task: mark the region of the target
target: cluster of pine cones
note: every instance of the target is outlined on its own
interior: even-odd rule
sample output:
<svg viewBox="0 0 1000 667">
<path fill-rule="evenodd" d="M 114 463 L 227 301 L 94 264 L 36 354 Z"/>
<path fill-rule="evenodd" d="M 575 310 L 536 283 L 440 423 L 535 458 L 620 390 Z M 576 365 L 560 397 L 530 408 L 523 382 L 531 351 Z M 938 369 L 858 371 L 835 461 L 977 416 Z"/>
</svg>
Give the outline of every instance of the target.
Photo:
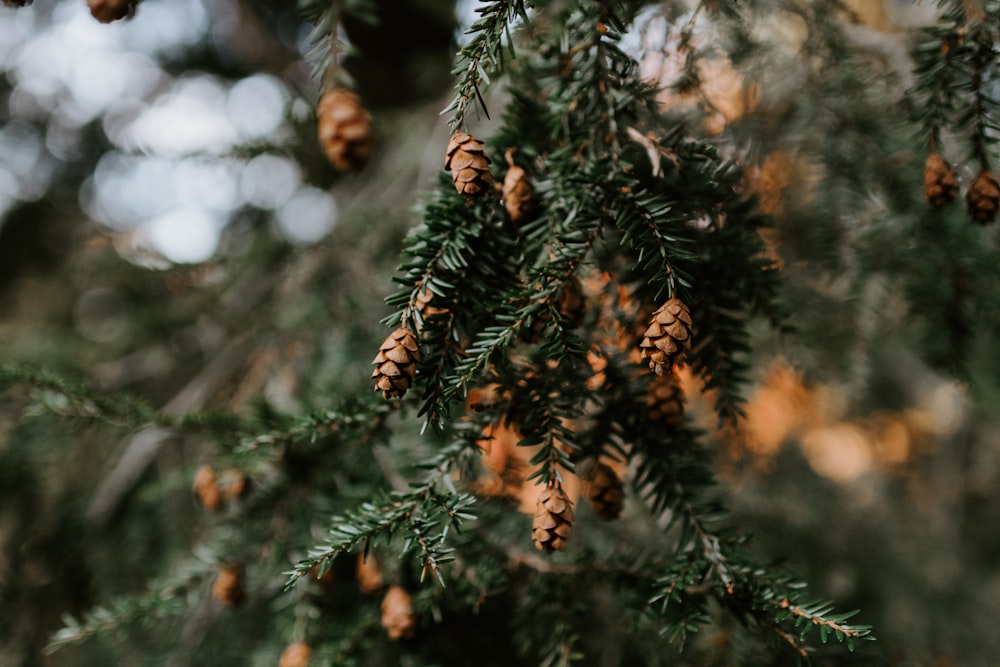
<svg viewBox="0 0 1000 667">
<path fill-rule="evenodd" d="M 932 152 L 925 161 L 924 180 L 924 192 L 926 201 L 936 208 L 941 208 L 953 201 L 958 191 L 957 179 L 954 170 L 939 152 Z M 972 219 L 981 224 L 988 224 L 994 220 L 1000 207 L 1000 184 L 989 169 L 983 167 L 966 193 L 966 204 L 968 213 Z"/>
</svg>

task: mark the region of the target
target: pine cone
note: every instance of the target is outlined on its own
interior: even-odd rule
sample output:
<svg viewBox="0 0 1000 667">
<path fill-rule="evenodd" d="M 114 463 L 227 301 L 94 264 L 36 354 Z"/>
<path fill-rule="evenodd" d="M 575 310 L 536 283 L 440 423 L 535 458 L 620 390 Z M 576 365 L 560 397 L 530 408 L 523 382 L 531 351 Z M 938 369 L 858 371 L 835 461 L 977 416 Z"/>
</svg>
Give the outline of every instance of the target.
<svg viewBox="0 0 1000 667">
<path fill-rule="evenodd" d="M 662 375 L 664 369 L 668 369 L 691 347 L 692 321 L 688 308 L 680 299 L 674 296 L 653 313 L 649 327 L 645 331 L 640 347 L 643 358 L 648 359 L 649 366 L 658 375 Z"/>
<path fill-rule="evenodd" d="M 239 606 L 243 601 L 245 596 L 244 585 L 244 568 L 240 565 L 229 564 L 221 566 L 212 587 L 212 595 L 219 603 L 225 606 Z"/>
<path fill-rule="evenodd" d="M 105 24 L 134 16 L 137 4 L 137 0 L 88 0 L 88 6 L 90 9 L 92 16 L 100 22 Z"/>
<path fill-rule="evenodd" d="M 504 205 L 512 222 L 519 224 L 529 216 L 533 207 L 533 188 L 525 170 L 513 163 L 512 150 L 507 150 L 506 157 L 509 167 L 504 180 L 502 190 Z"/>
<path fill-rule="evenodd" d="M 402 397 L 410 386 L 416 371 L 416 364 L 419 360 L 418 347 L 414 333 L 407 328 L 401 326 L 391 333 L 383 342 L 378 353 L 372 363 L 377 366 L 370 377 L 375 380 L 375 391 L 381 391 L 384 399 Z"/>
<path fill-rule="evenodd" d="M 373 141 L 370 129 L 370 116 L 361 105 L 359 97 L 353 92 L 345 89 L 333 89 L 323 95 L 317 104 L 317 124 L 319 141 L 327 157 L 334 167 L 341 171 L 359 171 L 366 165 L 370 155 Z"/>
<path fill-rule="evenodd" d="M 388 589 L 382 603 L 381 612 L 381 622 L 387 631 L 389 638 L 394 641 L 403 638 L 411 638 L 415 635 L 416 623 L 416 618 L 413 611 L 412 598 L 404 589 L 397 585 L 393 585 Z"/>
<path fill-rule="evenodd" d="M 222 499 L 219 488 L 217 476 L 211 466 L 206 464 L 202 466 L 197 470 L 194 478 L 193 487 L 194 492 L 198 501 L 206 510 L 213 511 L 218 507 Z"/>
<path fill-rule="evenodd" d="M 576 328 L 581 324 L 586 314 L 587 305 L 579 279 L 573 275 L 564 285 L 558 296 L 558 310 L 565 320 L 568 328 Z"/>
<path fill-rule="evenodd" d="M 572 531 L 574 515 L 571 503 L 560 487 L 548 487 L 541 492 L 538 498 L 532 526 L 532 536 L 536 549 L 550 552 L 563 549 Z"/>
<path fill-rule="evenodd" d="M 331 569 L 328 568 L 324 573 L 319 565 L 314 565 L 310 571 L 311 577 L 325 593 L 330 594 L 336 589 L 336 577 Z"/>
<path fill-rule="evenodd" d="M 684 399 L 682 390 L 675 378 L 670 375 L 662 375 L 656 377 L 650 384 L 647 396 L 647 404 L 649 411 L 649 418 L 652 423 L 663 426 L 669 429 L 675 429 L 681 425 L 684 413 Z"/>
<path fill-rule="evenodd" d="M 486 157 L 482 143 L 467 133 L 457 131 L 452 137 L 448 145 L 446 152 L 445 170 L 452 172 L 453 181 L 457 190 L 470 204 L 487 191 L 493 180 L 488 166 L 491 161 Z"/>
<path fill-rule="evenodd" d="M 582 493 L 590 502 L 592 510 L 601 518 L 609 520 L 617 518 L 623 509 L 624 492 L 622 482 L 615 472 L 607 465 L 603 463 L 597 463 L 591 470 L 589 475 L 583 484 Z"/>
<path fill-rule="evenodd" d="M 966 195 L 967 209 L 970 216 L 976 221 L 982 224 L 990 223 L 995 219 L 1000 202 L 1000 186 L 990 171 L 984 169 L 976 178 Z"/>
<path fill-rule="evenodd" d="M 307 667 L 311 659 L 312 653 L 311 647 L 303 642 L 295 642 L 287 646 L 280 657 L 279 667 Z"/>
<path fill-rule="evenodd" d="M 380 590 L 384 586 L 381 567 L 377 559 L 374 554 L 369 553 L 367 559 L 362 552 L 358 556 L 356 568 L 356 576 L 360 590 L 364 593 L 371 594 Z"/>
<path fill-rule="evenodd" d="M 445 314 L 448 309 L 433 305 L 434 294 L 429 288 L 423 287 L 418 293 L 415 302 L 416 308 L 423 320 Z"/>
<path fill-rule="evenodd" d="M 925 200 L 933 206 L 940 208 L 950 203 L 955 197 L 957 190 L 957 184 L 955 174 L 953 170 L 940 153 L 933 152 L 926 158 L 924 174 L 924 190 Z"/>
</svg>

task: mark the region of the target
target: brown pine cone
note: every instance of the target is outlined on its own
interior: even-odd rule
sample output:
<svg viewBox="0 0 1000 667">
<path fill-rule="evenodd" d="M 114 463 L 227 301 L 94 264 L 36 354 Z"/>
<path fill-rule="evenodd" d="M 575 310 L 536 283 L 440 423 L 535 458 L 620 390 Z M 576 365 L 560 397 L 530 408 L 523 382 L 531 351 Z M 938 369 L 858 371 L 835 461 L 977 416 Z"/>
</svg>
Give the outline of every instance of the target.
<svg viewBox="0 0 1000 667">
<path fill-rule="evenodd" d="M 383 580 L 381 567 L 377 559 L 374 554 L 369 553 L 366 560 L 364 553 L 358 555 L 356 570 L 356 576 L 359 588 L 364 593 L 371 594 L 381 590 L 384 584 Z"/>
<path fill-rule="evenodd" d="M 303 642 L 294 642 L 286 647 L 280 658 L 279 667 L 307 667 L 311 659 L 312 653 L 311 647 Z"/>
<path fill-rule="evenodd" d="M 219 506 L 222 498 L 219 488 L 217 476 L 211 466 L 206 464 L 198 468 L 195 475 L 193 483 L 193 489 L 198 501 L 206 510 L 213 511 Z"/>
<path fill-rule="evenodd" d="M 525 170 L 513 163 L 512 150 L 507 150 L 506 157 L 509 167 L 504 179 L 502 190 L 504 205 L 512 222 L 518 224 L 529 216 L 533 207 L 533 188 Z"/>
<path fill-rule="evenodd" d="M 102 23 L 109 23 L 134 16 L 136 10 L 137 0 L 88 0 L 88 6 L 93 17 Z"/>
<path fill-rule="evenodd" d="M 490 159 L 486 157 L 482 143 L 467 133 L 457 131 L 452 137 L 446 150 L 445 170 L 452 172 L 453 181 L 458 192 L 465 197 L 467 201 L 471 203 L 488 191 L 493 181 L 489 168 Z"/>
<path fill-rule="evenodd" d="M 328 159 L 338 171 L 360 171 L 366 165 L 370 155 L 373 141 L 370 128 L 370 117 L 363 107 L 357 94 L 345 89 L 332 89 L 324 94 L 320 99 L 317 106 L 317 129 L 319 142 Z"/>
<path fill-rule="evenodd" d="M 926 158 L 924 174 L 924 188 L 925 200 L 933 206 L 939 208 L 948 204 L 955 198 L 957 191 L 957 185 L 955 173 L 939 152 L 933 152 Z"/>
<path fill-rule="evenodd" d="M 229 564 L 221 566 L 212 587 L 212 595 L 219 603 L 225 606 L 239 606 L 243 601 L 245 596 L 244 585 L 244 569 L 241 565 Z"/>
<path fill-rule="evenodd" d="M 967 210 L 970 216 L 976 221 L 982 224 L 990 223 L 995 219 L 1000 202 L 1000 187 L 997 180 L 989 170 L 984 169 L 976 178 L 966 195 Z"/>
<path fill-rule="evenodd" d="M 403 638 L 413 638 L 416 628 L 416 619 L 413 609 L 411 596 L 402 588 L 396 584 L 388 589 L 382 603 L 381 612 L 381 622 L 387 631 L 389 638 L 394 641 Z"/>
<path fill-rule="evenodd" d="M 432 317 L 442 315 L 447 312 L 447 309 L 433 305 L 434 294 L 429 288 L 423 287 L 418 293 L 415 302 L 416 308 L 423 320 Z"/>
<path fill-rule="evenodd" d="M 573 275 L 564 285 L 558 296 L 558 310 L 570 328 L 576 328 L 581 324 L 586 314 L 587 305 L 579 279 Z"/>
<path fill-rule="evenodd" d="M 563 549 L 572 531 L 574 516 L 572 504 L 560 487 L 546 487 L 538 497 L 532 528 L 532 536 L 536 549 L 550 552 Z"/>
<path fill-rule="evenodd" d="M 377 366 L 370 377 L 375 380 L 375 391 L 381 391 L 384 399 L 402 397 L 410 386 L 416 371 L 416 364 L 419 360 L 419 351 L 414 333 L 406 327 L 400 327 L 391 333 L 383 342 L 378 353 L 372 363 Z"/>
<path fill-rule="evenodd" d="M 583 483 L 582 493 L 590 502 L 592 510 L 601 518 L 609 520 L 617 518 L 620 514 L 623 508 L 624 493 L 622 481 L 610 467 L 603 463 L 596 463 Z"/>
<path fill-rule="evenodd" d="M 646 400 L 649 411 L 649 419 L 653 423 L 670 429 L 674 429 L 681 425 L 684 413 L 684 397 L 680 386 L 672 375 L 661 375 L 655 377 L 649 386 Z"/>
<path fill-rule="evenodd" d="M 684 352 L 691 349 L 692 320 L 687 306 L 675 295 L 654 312 L 649 325 L 640 344 L 641 356 L 648 360 L 649 366 L 657 375 L 662 375 L 665 369 L 669 370 L 675 362 L 681 358 Z"/>
<path fill-rule="evenodd" d="M 314 565 L 310 571 L 311 577 L 325 593 L 329 594 L 334 592 L 336 588 L 336 577 L 333 572 L 333 570 L 328 568 L 324 572 L 319 565 Z"/>
</svg>

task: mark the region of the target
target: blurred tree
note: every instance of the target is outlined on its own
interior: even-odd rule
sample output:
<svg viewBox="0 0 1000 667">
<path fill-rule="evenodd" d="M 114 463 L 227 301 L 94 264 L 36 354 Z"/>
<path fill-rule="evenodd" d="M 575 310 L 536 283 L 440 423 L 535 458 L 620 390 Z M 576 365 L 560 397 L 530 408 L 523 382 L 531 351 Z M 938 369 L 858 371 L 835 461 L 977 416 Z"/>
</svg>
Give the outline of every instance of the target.
<svg viewBox="0 0 1000 667">
<path fill-rule="evenodd" d="M 933 3 L 842 1 L 421 0 L 175 1 L 4 2 L 0 15 L 0 616 L 0 665 L 362 665 L 661 664 L 988 665 L 1000 650 L 991 622 L 996 613 L 1000 434 L 1000 269 L 996 260 L 996 72 L 1000 1 L 955 0 Z"/>
</svg>

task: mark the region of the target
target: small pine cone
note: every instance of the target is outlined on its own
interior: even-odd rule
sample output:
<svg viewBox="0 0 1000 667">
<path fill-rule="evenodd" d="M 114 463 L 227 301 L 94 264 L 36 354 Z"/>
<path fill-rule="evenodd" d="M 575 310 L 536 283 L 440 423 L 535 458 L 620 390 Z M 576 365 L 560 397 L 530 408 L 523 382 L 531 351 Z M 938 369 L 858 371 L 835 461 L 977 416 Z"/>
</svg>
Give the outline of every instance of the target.
<svg viewBox="0 0 1000 667">
<path fill-rule="evenodd" d="M 966 195 L 967 210 L 970 216 L 976 221 L 982 224 L 990 223 L 995 219 L 1000 203 L 1000 185 L 990 171 L 984 169 L 976 178 Z"/>
<path fill-rule="evenodd" d="M 419 360 L 418 346 L 414 333 L 406 327 L 400 327 L 391 333 L 383 342 L 378 353 L 372 363 L 377 366 L 370 377 L 375 380 L 375 391 L 381 391 L 384 399 L 402 397 L 410 386 L 416 371 L 416 364 Z"/>
<path fill-rule="evenodd" d="M 137 4 L 137 0 L 88 0 L 88 6 L 91 12 L 92 16 L 100 22 L 105 24 L 134 16 Z"/>
<path fill-rule="evenodd" d="M 617 518 L 623 509 L 624 492 L 622 482 L 615 472 L 607 465 L 603 463 L 597 463 L 591 470 L 589 475 L 583 484 L 582 493 L 590 502 L 592 510 L 601 518 L 609 520 Z"/>
<path fill-rule="evenodd" d="M 490 159 L 485 155 L 483 143 L 466 133 L 457 131 L 451 138 L 446 151 L 445 170 L 452 172 L 453 181 L 458 192 L 465 197 L 470 204 L 490 189 L 493 180 L 489 168 Z"/>
<path fill-rule="evenodd" d="M 510 149 L 506 155 L 509 167 L 504 180 L 502 190 L 504 205 L 512 222 L 519 224 L 529 216 L 533 208 L 533 188 L 525 170 L 514 164 Z"/>
<path fill-rule="evenodd" d="M 662 375 L 665 369 L 669 369 L 691 347 L 692 321 L 688 307 L 675 295 L 654 312 L 649 325 L 640 344 L 641 356 L 648 360 L 649 366 L 657 375 Z"/>
<path fill-rule="evenodd" d="M 924 190 L 925 200 L 933 206 L 939 208 L 948 204 L 955 198 L 957 190 L 956 176 L 952 168 L 939 152 L 933 152 L 926 158 L 924 174 Z"/>
<path fill-rule="evenodd" d="M 574 275 L 564 285 L 558 296 L 558 310 L 563 317 L 570 328 L 576 328 L 581 324 L 586 314 L 587 305 L 580 282 Z"/>
<path fill-rule="evenodd" d="M 393 585 L 388 589 L 382 603 L 381 612 L 381 622 L 387 631 L 389 638 L 394 641 L 403 638 L 413 638 L 416 628 L 416 619 L 413 609 L 412 598 L 404 589 L 397 585 Z"/>
<path fill-rule="evenodd" d="M 310 571 L 311 577 L 326 594 L 332 593 L 336 587 L 336 578 L 332 570 L 328 568 L 324 573 L 319 565 L 314 565 Z"/>
<path fill-rule="evenodd" d="M 381 567 L 376 557 L 370 553 L 366 559 L 364 553 L 358 555 L 356 570 L 356 576 L 359 588 L 364 594 L 371 594 L 380 591 L 384 584 Z"/>
<path fill-rule="evenodd" d="M 217 476 L 211 466 L 206 464 L 200 467 L 196 472 L 193 484 L 193 490 L 198 501 L 206 510 L 213 511 L 219 506 L 222 498 L 219 488 Z"/>
<path fill-rule="evenodd" d="M 279 663 L 279 667 L 307 667 L 312 657 L 312 651 L 311 647 L 303 642 L 294 642 L 286 647 L 281 655 Z"/>
<path fill-rule="evenodd" d="M 317 127 L 319 142 L 331 164 L 339 171 L 359 171 L 366 165 L 370 155 L 373 141 L 370 128 L 370 117 L 363 107 L 357 94 L 345 89 L 334 89 L 325 93 L 320 99 L 317 106 Z"/>
<path fill-rule="evenodd" d="M 429 288 L 424 287 L 418 293 L 415 302 L 417 310 L 420 314 L 422 319 L 426 320 L 427 318 L 441 315 L 447 312 L 447 308 L 442 308 L 432 305 L 434 294 Z"/>
<path fill-rule="evenodd" d="M 536 549 L 550 552 L 563 549 L 571 533 L 574 519 L 572 504 L 560 487 L 548 487 L 541 492 L 538 498 L 532 526 L 532 536 Z"/>
<path fill-rule="evenodd" d="M 647 404 L 649 411 L 649 418 L 652 423 L 663 426 L 669 429 L 674 429 L 681 425 L 684 413 L 684 398 L 682 390 L 675 378 L 670 375 L 662 375 L 656 377 L 650 384 L 647 396 Z"/>
<path fill-rule="evenodd" d="M 244 568 L 240 565 L 229 564 L 221 566 L 212 587 L 212 596 L 221 604 L 225 606 L 238 606 L 243 602 L 245 594 L 244 587 Z"/>
</svg>

